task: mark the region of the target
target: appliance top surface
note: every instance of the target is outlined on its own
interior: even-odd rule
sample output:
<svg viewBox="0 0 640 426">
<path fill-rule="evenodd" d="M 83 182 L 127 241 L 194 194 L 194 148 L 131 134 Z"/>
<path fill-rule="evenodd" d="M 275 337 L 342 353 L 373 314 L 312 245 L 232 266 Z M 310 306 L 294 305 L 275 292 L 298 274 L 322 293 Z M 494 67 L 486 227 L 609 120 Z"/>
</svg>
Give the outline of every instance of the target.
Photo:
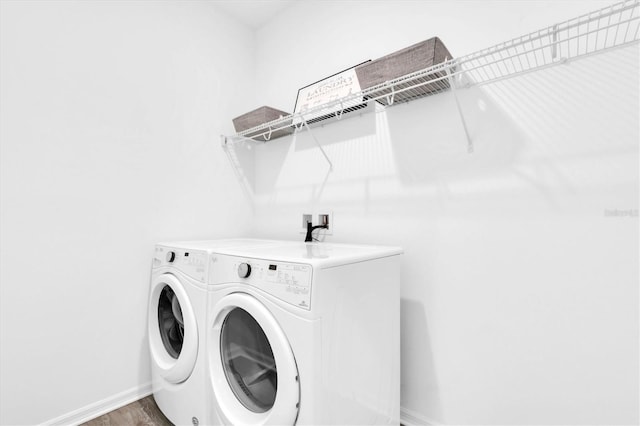
<svg viewBox="0 0 640 426">
<path fill-rule="evenodd" d="M 400 247 L 323 243 L 309 243 L 290 241 L 281 241 L 274 244 L 268 244 L 248 246 L 229 246 L 221 248 L 217 253 L 228 255 L 258 259 L 298 263 L 306 263 L 316 267 L 324 268 L 354 263 L 401 254 L 404 252 Z"/>
<path fill-rule="evenodd" d="M 259 246 L 274 246 L 282 243 L 280 241 L 260 239 L 241 239 L 227 239 L 211 240 L 193 241 L 165 242 L 157 243 L 158 246 L 163 246 L 169 248 L 192 250 L 201 250 L 209 252 L 219 252 L 220 249 L 243 248 Z"/>
</svg>

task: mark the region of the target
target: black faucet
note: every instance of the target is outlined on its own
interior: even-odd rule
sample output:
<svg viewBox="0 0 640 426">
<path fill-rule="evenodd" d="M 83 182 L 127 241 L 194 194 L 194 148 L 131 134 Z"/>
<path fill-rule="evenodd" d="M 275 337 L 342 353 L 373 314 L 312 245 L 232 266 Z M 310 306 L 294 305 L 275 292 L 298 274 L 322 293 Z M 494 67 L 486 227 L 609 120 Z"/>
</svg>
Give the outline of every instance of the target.
<svg viewBox="0 0 640 426">
<path fill-rule="evenodd" d="M 311 221 L 307 221 L 307 230 L 305 238 L 305 242 L 312 242 L 313 240 L 312 236 L 312 232 L 317 229 L 328 229 L 328 225 L 326 224 L 321 225 L 313 226 Z"/>
</svg>

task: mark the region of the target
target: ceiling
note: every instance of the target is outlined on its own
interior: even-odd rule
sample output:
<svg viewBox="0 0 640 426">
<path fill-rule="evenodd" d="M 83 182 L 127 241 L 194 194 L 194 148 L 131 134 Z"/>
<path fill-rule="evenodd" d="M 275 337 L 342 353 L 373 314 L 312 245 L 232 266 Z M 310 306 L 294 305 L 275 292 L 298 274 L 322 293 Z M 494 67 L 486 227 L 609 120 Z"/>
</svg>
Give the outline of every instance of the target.
<svg viewBox="0 0 640 426">
<path fill-rule="evenodd" d="M 294 3 L 294 0 L 214 0 L 215 6 L 249 27 L 255 29 L 259 28 L 280 12 L 280 11 Z"/>
</svg>

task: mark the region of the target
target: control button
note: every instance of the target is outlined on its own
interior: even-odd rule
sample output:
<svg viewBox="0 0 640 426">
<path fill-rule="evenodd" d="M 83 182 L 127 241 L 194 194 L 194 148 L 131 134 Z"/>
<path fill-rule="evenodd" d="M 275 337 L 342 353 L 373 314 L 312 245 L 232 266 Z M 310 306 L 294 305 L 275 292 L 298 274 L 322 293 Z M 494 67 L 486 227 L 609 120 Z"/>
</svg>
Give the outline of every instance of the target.
<svg viewBox="0 0 640 426">
<path fill-rule="evenodd" d="M 238 276 L 241 278 L 246 278 L 250 276 L 251 272 L 251 267 L 249 264 L 245 263 L 241 263 L 238 267 Z"/>
<path fill-rule="evenodd" d="M 172 263 L 175 259 L 175 252 L 171 251 L 168 251 L 166 255 L 166 260 L 168 263 Z"/>
</svg>

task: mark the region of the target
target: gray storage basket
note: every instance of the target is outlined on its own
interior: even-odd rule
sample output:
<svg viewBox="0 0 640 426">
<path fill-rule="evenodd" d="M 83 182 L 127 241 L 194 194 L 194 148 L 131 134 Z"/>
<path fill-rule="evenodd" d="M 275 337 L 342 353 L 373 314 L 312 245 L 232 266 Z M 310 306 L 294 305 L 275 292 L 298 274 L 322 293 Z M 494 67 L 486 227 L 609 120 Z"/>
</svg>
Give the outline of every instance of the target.
<svg viewBox="0 0 640 426">
<path fill-rule="evenodd" d="M 254 110 L 237 117 L 232 120 L 236 132 L 240 132 L 277 119 L 290 115 L 291 114 L 268 106 L 263 106 Z M 293 133 L 293 127 L 285 127 L 275 131 L 273 131 L 269 138 L 269 128 L 248 134 L 247 137 L 251 137 L 265 133 L 266 133 L 269 140 Z M 277 126 L 280 127 L 286 125 L 286 123 L 281 123 Z M 257 140 L 264 139 L 264 138 L 258 136 Z"/>
<path fill-rule="evenodd" d="M 356 68 L 356 72 L 360 86 L 364 90 L 388 81 L 422 70 L 451 59 L 451 55 L 441 40 L 436 36 L 370 62 L 364 63 Z M 405 102 L 444 90 L 450 86 L 446 78 L 433 83 L 429 83 L 403 92 L 394 94 L 394 102 Z M 445 71 L 439 71 L 424 77 L 429 81 L 440 77 L 446 77 Z M 388 100 L 384 97 L 377 100 L 384 105 L 388 105 Z M 380 93 L 391 94 L 391 89 L 386 89 Z"/>
</svg>

